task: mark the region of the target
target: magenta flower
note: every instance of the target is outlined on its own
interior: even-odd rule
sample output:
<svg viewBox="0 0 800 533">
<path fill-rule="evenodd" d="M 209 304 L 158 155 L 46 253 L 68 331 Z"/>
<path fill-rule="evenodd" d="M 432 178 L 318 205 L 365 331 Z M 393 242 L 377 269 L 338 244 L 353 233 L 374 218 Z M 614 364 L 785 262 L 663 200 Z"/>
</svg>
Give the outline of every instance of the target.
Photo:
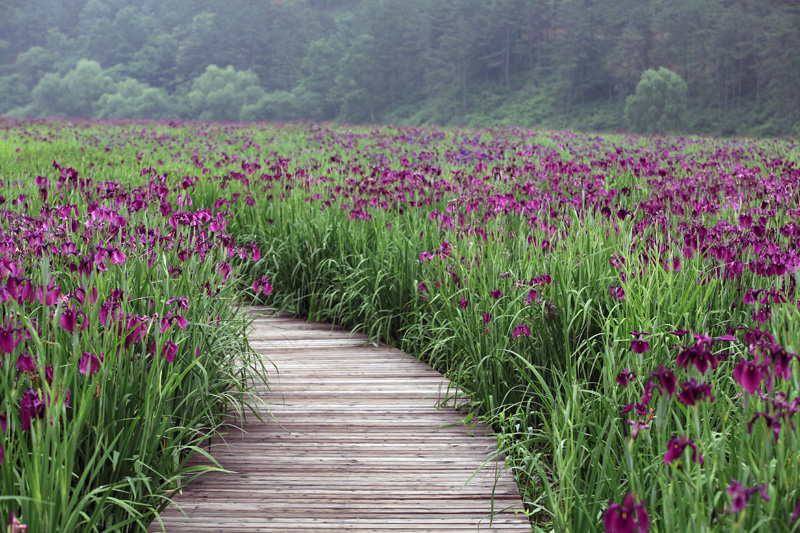
<svg viewBox="0 0 800 533">
<path fill-rule="evenodd" d="M 622 505 L 616 503 L 611 501 L 608 509 L 604 515 L 603 524 L 606 533 L 645 533 L 649 530 L 650 520 L 643 503 L 635 503 L 635 498 L 632 493 L 628 493 L 625 497 Z"/>
<path fill-rule="evenodd" d="M 16 517 L 14 511 L 12 511 L 9 517 L 7 525 L 7 533 L 13 533 L 28 532 L 28 526 L 20 522 Z"/>
<path fill-rule="evenodd" d="M 179 315 L 170 316 L 169 320 L 171 324 L 173 321 L 178 324 L 178 326 L 180 329 L 185 331 L 186 327 L 188 326 L 188 322 L 183 316 Z"/>
<path fill-rule="evenodd" d="M 799 498 L 796 506 L 791 516 L 790 517 L 790 523 L 793 523 L 799 516 L 800 518 L 800 500 Z"/>
<path fill-rule="evenodd" d="M 532 305 L 534 301 L 542 302 L 538 295 L 538 292 L 534 289 L 532 289 L 528 291 L 526 298 L 526 305 Z"/>
<path fill-rule="evenodd" d="M 63 308 L 59 321 L 62 328 L 66 331 L 72 333 L 75 329 L 77 317 L 77 313 L 74 307 L 70 308 Z"/>
<path fill-rule="evenodd" d="M 53 306 L 56 304 L 61 295 L 60 287 L 55 286 L 48 289 L 43 298 L 39 298 L 47 307 Z"/>
<path fill-rule="evenodd" d="M 45 404 L 38 393 L 31 388 L 27 391 L 23 392 L 20 404 L 21 414 L 21 429 L 26 432 L 30 427 L 32 419 L 44 416 Z"/>
<path fill-rule="evenodd" d="M 629 372 L 627 368 L 623 368 L 625 369 L 617 375 L 616 380 L 621 386 L 626 387 L 628 383 L 632 382 L 636 378 L 636 374 L 632 372 Z"/>
<path fill-rule="evenodd" d="M 765 412 L 756 412 L 748 423 L 748 434 L 750 434 L 754 423 L 760 418 L 764 418 L 768 428 L 772 429 L 775 444 L 777 444 L 781 428 L 780 418 L 783 415 L 779 413 L 773 416 Z"/>
<path fill-rule="evenodd" d="M 765 353 L 771 362 L 775 378 L 779 379 L 788 380 L 791 378 L 791 366 L 790 366 L 792 359 L 796 357 L 796 354 L 788 352 L 785 348 L 779 345 L 774 345 Z"/>
<path fill-rule="evenodd" d="M 767 485 L 762 485 L 749 488 L 745 488 L 739 481 L 732 479 L 730 485 L 726 488 L 726 493 L 734 497 L 732 499 L 731 509 L 735 514 L 743 510 L 749 500 L 756 492 L 760 493 L 764 500 L 769 501 L 770 499 L 767 490 Z"/>
<path fill-rule="evenodd" d="M 84 375 L 90 375 L 98 372 L 100 368 L 100 363 L 102 360 L 104 355 L 102 352 L 99 356 L 93 353 L 83 352 L 79 362 L 79 372 Z"/>
<path fill-rule="evenodd" d="M 36 363 L 33 357 L 26 353 L 21 353 L 18 357 L 16 364 L 17 370 L 24 373 L 33 374 L 36 372 Z"/>
<path fill-rule="evenodd" d="M 485 324 L 488 324 L 492 319 L 493 318 L 491 314 L 489 313 L 484 313 L 482 316 L 482 318 Z"/>
<path fill-rule="evenodd" d="M 125 254 L 121 250 L 113 249 L 110 253 L 110 260 L 112 264 L 119 265 L 123 264 L 127 258 Z"/>
<path fill-rule="evenodd" d="M 524 324 L 519 324 L 514 330 L 512 334 L 513 338 L 517 339 L 516 338 L 522 335 L 523 336 L 530 336 L 530 330 L 528 326 Z"/>
<path fill-rule="evenodd" d="M 659 365 L 658 370 L 652 373 L 654 378 L 658 380 L 657 386 L 662 393 L 666 392 L 668 397 L 675 393 L 677 383 L 677 379 L 675 375 L 669 367 L 664 367 L 663 365 Z M 649 398 L 647 398 L 647 403 L 649 403 Z M 651 378 L 651 384 L 653 381 Z"/>
<path fill-rule="evenodd" d="M 21 339 L 19 334 L 15 335 L 15 329 L 10 328 L 0 327 L 0 352 L 8 353 L 9 354 L 13 352 L 18 345 Z"/>
<path fill-rule="evenodd" d="M 462 309 L 466 309 L 468 307 L 468 303 L 467 300 L 463 299 L 460 299 L 458 303 L 458 304 Z"/>
<path fill-rule="evenodd" d="M 627 422 L 631 427 L 631 437 L 635 440 L 638 436 L 639 432 L 650 428 L 650 425 L 645 422 L 647 421 L 639 420 L 634 420 L 628 419 Z"/>
<path fill-rule="evenodd" d="M 668 449 L 664 457 L 665 464 L 669 464 L 674 461 L 680 459 L 686 447 L 692 448 L 692 461 L 701 464 L 704 462 L 704 457 L 698 452 L 694 443 L 685 435 L 679 438 L 674 434 L 668 444 Z"/>
<path fill-rule="evenodd" d="M 493 289 L 492 291 L 491 289 L 491 294 L 492 298 L 497 299 L 501 298 L 502 296 L 502 292 L 498 289 Z"/>
<path fill-rule="evenodd" d="M 625 298 L 625 294 L 624 289 L 620 286 L 611 286 L 609 289 L 610 294 L 612 298 L 619 300 L 621 300 Z"/>
<path fill-rule="evenodd" d="M 173 362 L 178 349 L 178 345 L 171 341 L 167 341 L 162 350 L 162 354 L 168 362 L 172 363 Z"/>
<path fill-rule="evenodd" d="M 269 281 L 268 281 L 266 276 L 262 276 L 261 278 L 253 282 L 253 290 L 257 293 L 262 292 L 265 296 L 273 293 L 273 287 Z"/>
<path fill-rule="evenodd" d="M 688 406 L 695 406 L 707 397 L 713 404 L 714 398 L 711 392 L 711 385 L 707 383 L 698 383 L 696 380 L 692 379 L 691 380 L 682 384 L 682 391 L 676 395 L 679 401 Z"/>
<path fill-rule="evenodd" d="M 676 364 L 681 367 L 688 370 L 689 365 L 693 364 L 703 376 L 710 368 L 716 368 L 719 362 L 718 358 L 704 348 L 704 343 L 701 339 L 695 346 L 687 347 L 676 357 Z"/>
<path fill-rule="evenodd" d="M 189 304 L 188 299 L 185 295 L 181 297 L 171 298 L 166 301 L 166 304 L 169 305 L 177 304 L 180 308 L 185 309 L 189 309 Z"/>
<path fill-rule="evenodd" d="M 217 272 L 222 275 L 224 282 L 228 282 L 227 281 L 232 272 L 232 265 L 227 262 L 219 262 L 217 266 Z"/>
<path fill-rule="evenodd" d="M 630 349 L 636 353 L 641 354 L 650 350 L 650 346 L 648 342 L 643 339 L 636 339 L 632 341 Z"/>
<path fill-rule="evenodd" d="M 423 292 L 427 291 L 428 288 L 425 282 L 419 282 L 417 287 L 418 291 L 419 292 Z"/>
<path fill-rule="evenodd" d="M 754 361 L 747 361 L 743 359 L 735 368 L 733 372 L 733 376 L 736 382 L 740 384 L 745 391 L 749 394 L 755 394 L 762 382 L 764 375 L 761 366 Z"/>
</svg>

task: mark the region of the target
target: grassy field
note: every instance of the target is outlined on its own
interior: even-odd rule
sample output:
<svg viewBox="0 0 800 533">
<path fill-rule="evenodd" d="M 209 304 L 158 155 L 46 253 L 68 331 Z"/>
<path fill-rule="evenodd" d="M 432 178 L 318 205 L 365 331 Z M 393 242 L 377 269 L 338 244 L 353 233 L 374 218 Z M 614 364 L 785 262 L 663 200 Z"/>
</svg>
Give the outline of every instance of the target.
<svg viewBox="0 0 800 533">
<path fill-rule="evenodd" d="M 0 377 L 8 426 L 0 437 L 5 450 L 0 507 L 37 531 L 107 530 L 122 522 L 145 523 L 182 476 L 186 456 L 221 422 L 220 414 L 247 395 L 246 377 L 264 369 L 233 364 L 227 353 L 248 350 L 240 334 L 246 323 L 231 303 L 254 298 L 317 320 L 335 321 L 407 350 L 443 372 L 472 397 L 472 408 L 492 421 L 521 489 L 535 531 L 800 531 L 800 461 L 795 415 L 799 409 L 797 271 L 800 233 L 800 175 L 794 142 L 592 135 L 511 129 L 466 130 L 312 125 L 63 121 L 0 123 L 3 319 Z"/>
</svg>

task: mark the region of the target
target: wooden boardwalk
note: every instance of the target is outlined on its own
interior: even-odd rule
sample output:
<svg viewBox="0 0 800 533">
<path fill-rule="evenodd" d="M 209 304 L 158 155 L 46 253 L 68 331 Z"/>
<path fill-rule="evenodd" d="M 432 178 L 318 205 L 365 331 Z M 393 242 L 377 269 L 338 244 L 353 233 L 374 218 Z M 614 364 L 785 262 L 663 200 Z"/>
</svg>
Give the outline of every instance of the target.
<svg viewBox="0 0 800 533">
<path fill-rule="evenodd" d="M 366 338 L 325 324 L 311 323 L 285 317 L 258 317 L 250 337 L 252 347 L 277 366 L 264 393 L 275 420 L 265 424 L 248 419 L 244 432 L 227 435 L 228 446 L 215 446 L 213 454 L 223 467 L 237 474 L 210 473 L 201 477 L 175 498 L 185 515 L 172 505 L 161 515 L 167 532 L 223 532 L 440 531 L 453 532 L 498 531 L 530 532 L 527 516 L 513 511 L 523 508 L 514 478 L 502 470 L 502 461 L 492 461 L 475 475 L 475 471 L 495 450 L 496 440 L 482 424 L 471 428 L 459 423 L 464 417 L 451 407 L 436 408 L 448 383 L 438 372 L 393 348 L 368 345 Z M 156 521 L 150 531 L 161 531 Z"/>
</svg>

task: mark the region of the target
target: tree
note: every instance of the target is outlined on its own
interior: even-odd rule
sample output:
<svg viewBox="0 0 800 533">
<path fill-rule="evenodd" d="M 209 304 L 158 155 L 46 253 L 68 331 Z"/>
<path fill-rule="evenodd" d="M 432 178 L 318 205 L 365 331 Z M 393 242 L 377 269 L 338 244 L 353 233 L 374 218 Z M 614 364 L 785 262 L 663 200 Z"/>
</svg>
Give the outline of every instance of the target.
<svg viewBox="0 0 800 533">
<path fill-rule="evenodd" d="M 635 94 L 628 97 L 626 101 L 625 112 L 625 118 L 632 128 L 639 132 L 652 133 L 661 133 L 678 130 L 684 121 L 687 104 L 687 85 L 679 75 L 662 67 L 657 70 L 649 69 L 644 72 L 636 88 Z"/>
<path fill-rule="evenodd" d="M 30 92 L 19 74 L 12 74 L 14 75 L 0 77 L 0 114 L 4 114 L 13 109 L 27 104 Z"/>
<path fill-rule="evenodd" d="M 265 95 L 259 84 L 258 76 L 250 71 L 237 71 L 231 66 L 222 69 L 214 65 L 209 65 L 203 74 L 194 80 L 191 91 L 188 96 L 193 115 L 201 120 L 224 120 L 229 121 L 240 120 L 241 113 L 244 106 L 255 104 Z"/>
<path fill-rule="evenodd" d="M 56 58 L 54 54 L 41 47 L 35 46 L 19 54 L 14 65 L 14 69 L 25 85 L 31 89 L 36 85 L 45 73 L 53 71 Z"/>
<path fill-rule="evenodd" d="M 171 34 L 155 35 L 151 40 L 135 53 L 132 59 L 128 64 L 126 72 L 133 77 L 150 85 L 171 88 L 174 84 L 176 69 L 176 60 L 179 44 L 178 40 Z"/>
<path fill-rule="evenodd" d="M 114 92 L 115 84 L 111 77 L 103 72 L 98 62 L 86 59 L 82 59 L 77 63 L 76 67 L 62 77 L 54 73 L 45 74 L 32 93 L 32 104 L 26 113 L 35 116 L 42 116 L 55 115 L 75 117 L 89 117 L 94 116 L 94 105 L 103 94 Z"/>
<path fill-rule="evenodd" d="M 177 51 L 176 60 L 176 67 L 178 75 L 186 80 L 202 75 L 203 69 L 210 65 L 215 63 L 220 49 L 219 42 L 219 30 L 217 22 L 217 15 L 213 13 L 204 13 L 195 16 L 185 31 L 185 35 L 179 35 L 181 42 Z"/>
<path fill-rule="evenodd" d="M 131 78 L 130 77 L 117 85 L 116 92 L 103 94 L 96 105 L 96 115 L 100 118 L 124 118 L 157 119 L 170 118 L 175 116 L 167 94 L 164 90 L 155 88 Z"/>
<path fill-rule="evenodd" d="M 335 118 L 339 111 L 339 100 L 336 93 L 333 89 L 336 85 L 336 78 L 339 73 L 339 61 L 347 48 L 338 35 L 332 35 L 326 40 L 316 40 L 310 43 L 302 64 L 302 69 L 306 75 L 299 81 L 302 89 L 317 100 L 318 104 L 313 107 L 321 109 L 320 115 L 312 115 L 313 118 L 329 120 Z"/>
</svg>

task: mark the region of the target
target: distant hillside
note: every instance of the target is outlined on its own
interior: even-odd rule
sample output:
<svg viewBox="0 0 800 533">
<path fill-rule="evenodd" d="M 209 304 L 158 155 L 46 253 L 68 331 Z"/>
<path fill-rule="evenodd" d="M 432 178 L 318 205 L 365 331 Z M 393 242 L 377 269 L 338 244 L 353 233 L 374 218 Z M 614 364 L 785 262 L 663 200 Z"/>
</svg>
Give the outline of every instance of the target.
<svg viewBox="0 0 800 533">
<path fill-rule="evenodd" d="M 708 134 L 772 136 L 800 134 L 800 3 L 790 0 L 200 0 L 0 0 L 0 114 L 15 116 L 177 117 L 216 120 L 334 120 L 359 123 L 446 124 L 542 126 L 591 130 L 610 130 L 630 127 L 623 117 L 625 103 L 646 70 L 664 67 L 678 74 L 686 83 L 689 98 L 683 131 Z"/>
</svg>

